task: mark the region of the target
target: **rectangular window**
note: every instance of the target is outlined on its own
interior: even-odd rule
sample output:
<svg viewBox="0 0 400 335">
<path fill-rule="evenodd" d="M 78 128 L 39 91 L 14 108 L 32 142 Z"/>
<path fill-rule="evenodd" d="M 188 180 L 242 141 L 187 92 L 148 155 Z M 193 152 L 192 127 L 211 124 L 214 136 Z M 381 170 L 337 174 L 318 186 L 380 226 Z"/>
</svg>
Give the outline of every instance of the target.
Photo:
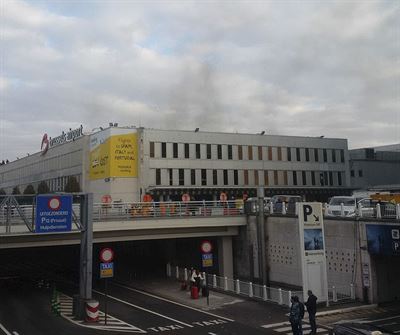
<svg viewBox="0 0 400 335">
<path fill-rule="evenodd" d="M 213 170 L 213 185 L 218 185 L 218 175 L 217 170 Z"/>
<path fill-rule="evenodd" d="M 288 176 L 287 171 L 283 171 L 284 183 L 284 185 L 288 185 Z"/>
<path fill-rule="evenodd" d="M 342 186 L 342 175 L 340 171 L 337 173 L 338 181 L 338 185 L 341 186 Z"/>
<path fill-rule="evenodd" d="M 327 149 L 323 149 L 323 158 L 324 162 L 327 162 Z"/>
<path fill-rule="evenodd" d="M 228 145 L 227 147 L 228 153 L 228 160 L 232 160 L 232 145 Z"/>
<path fill-rule="evenodd" d="M 184 185 L 184 169 L 179 169 L 179 185 L 182 186 Z"/>
<path fill-rule="evenodd" d="M 228 185 L 228 170 L 223 170 L 223 177 L 224 185 Z"/>
<path fill-rule="evenodd" d="M 315 162 L 318 162 L 319 160 L 318 150 L 316 147 L 314 150 L 314 156 Z"/>
<path fill-rule="evenodd" d="M 254 177 L 255 185 L 258 186 L 259 184 L 259 177 L 258 170 L 254 170 Z"/>
<path fill-rule="evenodd" d="M 291 148 L 288 147 L 287 150 L 287 160 L 290 161 L 291 161 Z"/>
<path fill-rule="evenodd" d="M 293 185 L 297 185 L 297 172 L 295 171 L 293 171 Z"/>
<path fill-rule="evenodd" d="M 344 163 L 344 151 L 342 148 L 340 151 L 340 158 L 342 163 Z"/>
<path fill-rule="evenodd" d="M 196 185 L 196 171 L 195 169 L 191 169 L 191 185 Z"/>
<path fill-rule="evenodd" d="M 302 171 L 302 183 L 303 185 L 307 185 L 306 171 Z"/>
<path fill-rule="evenodd" d="M 187 143 L 184 144 L 185 158 L 189 159 L 187 158 L 190 158 L 189 151 L 189 144 Z"/>
<path fill-rule="evenodd" d="M 311 171 L 311 181 L 313 186 L 315 186 L 316 185 L 315 172 L 316 171 Z"/>
<path fill-rule="evenodd" d="M 361 177 L 363 177 L 363 171 L 361 170 L 358 171 L 358 176 Z"/>
<path fill-rule="evenodd" d="M 222 159 L 222 145 L 217 145 L 217 157 L 218 159 Z"/>
<path fill-rule="evenodd" d="M 268 147 L 268 160 L 272 160 L 272 147 Z"/>
<path fill-rule="evenodd" d="M 355 177 L 355 172 L 356 171 L 352 170 L 350 172 L 351 177 Z"/>
<path fill-rule="evenodd" d="M 169 169 L 168 172 L 169 170 L 169 185 L 172 186 L 173 184 L 173 169 Z"/>
<path fill-rule="evenodd" d="M 332 162 L 336 163 L 336 150 L 334 149 L 332 149 Z"/>
<path fill-rule="evenodd" d="M 264 173 L 264 183 L 265 185 L 269 185 L 269 175 L 267 170 L 265 170 Z"/>
<path fill-rule="evenodd" d="M 309 148 L 305 148 L 305 153 L 307 163 L 309 160 L 310 162 Z"/>
<path fill-rule="evenodd" d="M 173 143 L 173 158 L 178 158 L 178 143 Z"/>
<path fill-rule="evenodd" d="M 277 149 L 278 161 L 281 161 L 282 159 L 282 151 L 281 147 L 278 147 Z"/>
<path fill-rule="evenodd" d="M 263 157 L 262 152 L 262 146 L 258 146 L 258 160 L 262 160 L 263 159 L 262 155 Z"/>
<path fill-rule="evenodd" d="M 249 160 L 253 160 L 253 155 L 252 146 L 248 146 L 248 158 Z"/>
<path fill-rule="evenodd" d="M 332 186 L 333 186 L 333 172 L 331 171 L 329 171 L 329 185 Z"/>
<path fill-rule="evenodd" d="M 244 170 L 244 185 L 248 185 L 249 181 L 248 174 L 248 170 Z"/>
<path fill-rule="evenodd" d="M 327 185 L 329 184 L 328 173 L 326 170 L 324 173 L 324 185 L 328 186 Z"/>
<path fill-rule="evenodd" d="M 274 170 L 274 185 L 278 185 L 279 183 L 278 175 L 278 171 L 276 170 Z"/>
<path fill-rule="evenodd" d="M 319 175 L 320 179 L 320 185 L 323 186 L 325 185 L 324 180 L 324 175 L 321 171 Z"/>
<path fill-rule="evenodd" d="M 161 171 L 160 169 L 156 169 L 156 185 L 161 185 Z"/>
<path fill-rule="evenodd" d="M 211 144 L 207 144 L 206 149 L 207 159 L 211 159 Z"/>
<path fill-rule="evenodd" d="M 243 150 L 241 145 L 239 145 L 238 148 L 238 158 L 239 160 L 243 160 Z"/>
<path fill-rule="evenodd" d="M 238 170 L 234 170 L 234 185 L 238 185 Z"/>
<path fill-rule="evenodd" d="M 296 148 L 296 160 L 299 161 L 301 160 L 300 153 L 300 148 Z"/>
<path fill-rule="evenodd" d="M 166 158 L 166 144 L 167 143 L 163 142 L 161 144 L 161 156 L 162 158 Z"/>
<path fill-rule="evenodd" d="M 201 144 L 196 144 L 196 159 L 200 159 L 201 158 L 200 145 Z"/>
<path fill-rule="evenodd" d="M 150 157 L 153 158 L 154 158 L 154 146 L 155 148 L 154 142 L 150 142 Z"/>
<path fill-rule="evenodd" d="M 207 184 L 207 170 L 205 169 L 201 169 L 201 182 L 202 186 L 206 186 Z"/>
</svg>

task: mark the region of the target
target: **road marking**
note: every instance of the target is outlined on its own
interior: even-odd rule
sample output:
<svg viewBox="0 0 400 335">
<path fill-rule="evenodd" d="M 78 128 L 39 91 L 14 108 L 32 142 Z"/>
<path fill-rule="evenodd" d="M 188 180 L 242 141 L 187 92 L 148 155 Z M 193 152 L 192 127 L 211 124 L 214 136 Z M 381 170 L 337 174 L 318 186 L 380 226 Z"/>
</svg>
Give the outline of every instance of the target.
<svg viewBox="0 0 400 335">
<path fill-rule="evenodd" d="M 13 334 L 16 335 L 20 335 L 15 331 L 13 331 Z"/>
<path fill-rule="evenodd" d="M 184 325 L 188 327 L 193 328 L 193 326 L 184 322 L 177 320 L 148 309 L 142 307 L 137 305 L 132 304 L 128 302 L 115 297 L 110 295 L 107 297 L 117 301 L 135 308 L 161 317 L 167 319 Z M 104 296 L 104 293 L 94 290 L 92 291 L 95 292 L 99 294 Z"/>
<path fill-rule="evenodd" d="M 394 317 L 390 317 L 379 319 L 378 319 L 367 321 L 369 323 L 371 322 L 384 321 L 392 319 L 399 318 L 399 316 L 392 316 Z"/>
<path fill-rule="evenodd" d="M 211 316 L 226 320 L 227 321 L 234 322 L 234 320 L 227 318 L 208 312 L 200 310 L 196 308 L 179 303 L 165 298 L 161 297 L 142 291 L 123 285 L 114 283 L 111 284 L 117 286 L 139 293 L 164 301 L 183 307 L 205 314 L 207 314 Z"/>
<path fill-rule="evenodd" d="M 291 324 L 287 321 L 284 321 L 286 322 L 282 322 L 273 324 L 262 325 L 261 327 L 266 328 L 271 328 L 279 326 L 287 325 Z"/>
<path fill-rule="evenodd" d="M 0 329 L 2 329 L 5 333 L 7 335 L 13 335 L 3 326 L 0 322 Z"/>
</svg>

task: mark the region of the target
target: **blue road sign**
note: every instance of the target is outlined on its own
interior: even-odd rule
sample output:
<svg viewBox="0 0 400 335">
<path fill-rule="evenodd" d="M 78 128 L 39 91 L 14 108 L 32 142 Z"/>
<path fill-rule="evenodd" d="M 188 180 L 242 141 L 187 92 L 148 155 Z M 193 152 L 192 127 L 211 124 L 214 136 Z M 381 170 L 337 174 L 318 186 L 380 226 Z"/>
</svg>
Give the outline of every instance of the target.
<svg viewBox="0 0 400 335">
<path fill-rule="evenodd" d="M 202 267 L 212 267 L 213 265 L 213 254 L 211 253 L 204 253 L 206 254 L 202 254 Z"/>
<path fill-rule="evenodd" d="M 100 278 L 108 278 L 113 277 L 114 269 L 113 262 L 108 262 L 110 263 L 100 263 Z"/>
<path fill-rule="evenodd" d="M 38 195 L 36 201 L 36 210 L 35 233 L 64 232 L 71 231 L 72 221 L 72 195 Z"/>
</svg>

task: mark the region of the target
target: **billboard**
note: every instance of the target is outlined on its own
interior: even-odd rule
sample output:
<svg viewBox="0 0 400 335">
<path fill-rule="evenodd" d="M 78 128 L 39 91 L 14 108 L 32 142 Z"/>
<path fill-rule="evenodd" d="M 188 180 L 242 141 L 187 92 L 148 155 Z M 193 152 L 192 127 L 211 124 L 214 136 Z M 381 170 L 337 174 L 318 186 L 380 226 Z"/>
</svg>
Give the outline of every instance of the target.
<svg viewBox="0 0 400 335">
<path fill-rule="evenodd" d="M 400 225 L 376 224 L 367 224 L 366 227 L 368 250 L 370 254 L 377 255 L 400 256 Z"/>
<path fill-rule="evenodd" d="M 137 157 L 138 153 L 137 134 L 135 130 L 129 129 L 110 128 L 95 134 L 91 135 L 90 144 L 90 160 L 89 175 L 91 180 L 108 178 L 113 177 L 137 177 Z"/>
</svg>

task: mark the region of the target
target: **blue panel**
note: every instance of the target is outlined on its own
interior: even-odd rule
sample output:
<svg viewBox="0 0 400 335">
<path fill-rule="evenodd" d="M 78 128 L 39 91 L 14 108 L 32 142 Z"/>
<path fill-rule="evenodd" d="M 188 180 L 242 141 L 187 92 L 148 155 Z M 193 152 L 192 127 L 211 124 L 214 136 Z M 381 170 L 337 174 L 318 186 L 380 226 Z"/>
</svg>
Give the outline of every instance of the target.
<svg viewBox="0 0 400 335">
<path fill-rule="evenodd" d="M 63 232 L 71 231 L 72 223 L 72 195 L 39 195 L 36 199 L 36 209 L 35 232 L 38 233 Z"/>
<path fill-rule="evenodd" d="M 390 225 L 370 225 L 366 225 L 368 246 L 368 250 L 370 254 L 383 255 L 400 255 L 400 226 Z"/>
</svg>

